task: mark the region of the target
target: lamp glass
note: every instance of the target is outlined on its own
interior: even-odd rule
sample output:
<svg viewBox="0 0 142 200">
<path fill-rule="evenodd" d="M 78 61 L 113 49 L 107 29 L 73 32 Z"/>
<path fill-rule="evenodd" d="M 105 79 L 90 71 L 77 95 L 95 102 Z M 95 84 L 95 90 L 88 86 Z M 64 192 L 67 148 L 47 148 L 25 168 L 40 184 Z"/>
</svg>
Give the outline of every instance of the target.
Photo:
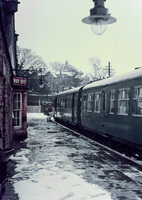
<svg viewBox="0 0 142 200">
<path fill-rule="evenodd" d="M 40 84 L 39 87 L 42 88 L 44 87 L 44 84 Z"/>
<path fill-rule="evenodd" d="M 39 82 L 39 87 L 42 88 L 44 87 L 44 83 L 42 79 L 40 79 Z"/>
<path fill-rule="evenodd" d="M 106 31 L 107 27 L 107 22 L 106 21 L 102 19 L 99 19 L 97 20 L 93 22 L 92 21 L 91 27 L 92 31 L 97 35 L 101 35 L 102 34 Z"/>
</svg>

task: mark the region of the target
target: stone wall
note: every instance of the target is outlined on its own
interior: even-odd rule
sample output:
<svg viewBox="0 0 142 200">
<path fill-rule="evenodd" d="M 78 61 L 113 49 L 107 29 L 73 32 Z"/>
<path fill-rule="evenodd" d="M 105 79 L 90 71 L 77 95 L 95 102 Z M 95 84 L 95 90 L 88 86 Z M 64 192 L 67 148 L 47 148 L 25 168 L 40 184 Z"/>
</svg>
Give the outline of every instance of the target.
<svg viewBox="0 0 142 200">
<path fill-rule="evenodd" d="M 15 35 L 14 18 L 14 11 L 10 11 L 10 5 L 11 7 L 13 2 L 15 3 L 14 4 L 18 2 L 14 0 L 12 1 L 1 0 L 0 3 L 0 148 L 9 148 L 11 145 L 13 134 L 13 122 L 12 118 L 13 106 L 13 90 L 12 86 L 11 79 L 13 75 L 13 71 L 15 70 L 16 66 L 16 50 L 15 45 L 16 43 L 14 33 Z"/>
</svg>

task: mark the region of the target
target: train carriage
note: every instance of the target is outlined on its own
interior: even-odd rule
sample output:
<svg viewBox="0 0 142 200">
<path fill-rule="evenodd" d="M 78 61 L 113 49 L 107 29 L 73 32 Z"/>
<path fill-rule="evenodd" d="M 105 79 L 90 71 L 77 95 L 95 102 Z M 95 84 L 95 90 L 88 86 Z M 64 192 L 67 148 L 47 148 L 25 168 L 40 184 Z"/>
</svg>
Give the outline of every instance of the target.
<svg viewBox="0 0 142 200">
<path fill-rule="evenodd" d="M 110 139 L 116 144 L 117 140 L 120 147 L 125 146 L 127 150 L 133 151 L 137 153 L 142 150 L 142 69 L 138 69 L 134 71 L 117 77 L 112 77 L 98 81 L 93 82 L 81 87 L 61 93 L 56 96 L 57 102 L 56 107 L 58 115 L 56 116 L 62 121 L 66 121 L 80 127 L 85 130 L 91 132 L 93 137 L 98 137 L 100 134 Z M 136 149 L 139 151 L 135 151 Z"/>
<path fill-rule="evenodd" d="M 142 133 L 141 135 L 142 127 L 142 74 L 142 70 L 136 70 L 135 72 L 125 75 L 106 79 L 89 84 L 83 88 L 82 95 L 82 101 L 83 101 L 81 118 L 82 126 L 90 130 L 100 133 L 106 134 L 125 141 L 125 142 L 135 143 L 135 146 L 142 145 Z M 86 105 L 86 108 L 83 106 Z"/>
<path fill-rule="evenodd" d="M 56 95 L 55 101 L 55 105 L 56 119 L 66 122 L 69 122 L 73 124 L 79 124 L 80 122 L 80 114 L 81 110 L 80 101 L 80 94 L 82 86 L 77 88 L 71 89 L 67 91 L 63 92 L 60 93 Z"/>
</svg>

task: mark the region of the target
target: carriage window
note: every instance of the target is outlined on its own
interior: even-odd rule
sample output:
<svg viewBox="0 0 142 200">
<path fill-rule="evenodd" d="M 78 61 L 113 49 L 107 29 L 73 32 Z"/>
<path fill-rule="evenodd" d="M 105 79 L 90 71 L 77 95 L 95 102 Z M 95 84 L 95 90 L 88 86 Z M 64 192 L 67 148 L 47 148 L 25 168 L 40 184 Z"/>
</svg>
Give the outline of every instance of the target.
<svg viewBox="0 0 142 200">
<path fill-rule="evenodd" d="M 74 95 L 74 109 L 77 109 L 77 101 L 78 97 L 76 92 Z"/>
<path fill-rule="evenodd" d="M 68 101 L 68 95 L 65 99 L 65 107 L 68 108 L 68 103 L 69 99 Z"/>
<path fill-rule="evenodd" d="M 94 107 L 94 112 L 100 113 L 101 107 L 101 93 L 100 92 L 96 92 L 95 94 Z"/>
<path fill-rule="evenodd" d="M 87 95 L 85 95 L 87 94 L 83 95 L 83 98 L 82 107 L 83 105 L 82 110 L 85 111 L 86 111 L 86 107 L 87 99 Z"/>
<path fill-rule="evenodd" d="M 111 90 L 110 93 L 110 107 L 109 105 L 110 109 L 109 112 L 111 113 L 109 114 L 114 114 L 115 106 L 115 90 Z"/>
<path fill-rule="evenodd" d="M 138 115 L 142 116 L 142 86 L 138 86 L 134 88 L 134 92 L 133 103 L 133 113 L 134 115 Z"/>
<path fill-rule="evenodd" d="M 66 98 L 65 96 L 65 108 L 71 108 L 71 96 L 67 96 Z"/>
<path fill-rule="evenodd" d="M 88 94 L 87 105 L 87 111 L 92 111 L 93 107 L 93 93 L 89 93 L 91 94 Z"/>
<path fill-rule="evenodd" d="M 59 109 L 60 105 L 60 99 L 57 99 L 57 106 Z"/>
<path fill-rule="evenodd" d="M 61 104 L 60 108 L 63 109 L 65 108 L 65 99 L 63 99 L 65 98 L 61 99 L 61 103 L 60 106 Z"/>
<path fill-rule="evenodd" d="M 67 108 L 67 97 L 65 97 L 64 100 L 64 108 Z"/>
<path fill-rule="evenodd" d="M 70 95 L 67 99 L 67 107 L 70 108 L 71 108 L 71 97 Z"/>
<path fill-rule="evenodd" d="M 118 114 L 124 115 L 128 115 L 129 109 L 129 88 L 125 88 L 127 89 L 120 89 L 118 92 Z"/>
<path fill-rule="evenodd" d="M 62 108 L 61 103 L 61 99 L 58 99 L 57 102 L 58 109 L 59 107 L 61 109 Z"/>
</svg>

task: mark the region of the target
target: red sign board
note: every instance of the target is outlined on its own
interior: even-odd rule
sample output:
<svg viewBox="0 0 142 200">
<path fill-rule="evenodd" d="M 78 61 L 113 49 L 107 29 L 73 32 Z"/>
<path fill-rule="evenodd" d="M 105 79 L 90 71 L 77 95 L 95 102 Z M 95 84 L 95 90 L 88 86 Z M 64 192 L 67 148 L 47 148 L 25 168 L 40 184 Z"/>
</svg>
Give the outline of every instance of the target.
<svg viewBox="0 0 142 200">
<path fill-rule="evenodd" d="M 13 77 L 13 83 L 12 81 L 13 85 L 22 86 L 27 86 L 27 78 L 19 77 Z"/>
</svg>

